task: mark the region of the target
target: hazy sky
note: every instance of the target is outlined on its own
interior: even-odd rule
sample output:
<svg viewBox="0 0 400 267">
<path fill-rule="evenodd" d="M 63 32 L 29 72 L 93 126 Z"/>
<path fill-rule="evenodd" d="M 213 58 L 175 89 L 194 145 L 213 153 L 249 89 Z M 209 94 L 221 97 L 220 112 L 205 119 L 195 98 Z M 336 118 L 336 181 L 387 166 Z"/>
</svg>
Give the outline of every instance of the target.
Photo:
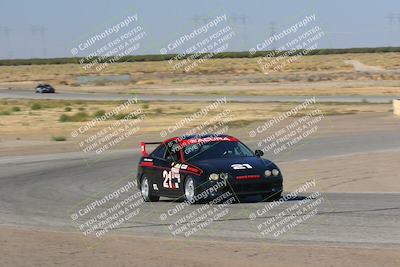
<svg viewBox="0 0 400 267">
<path fill-rule="evenodd" d="M 229 51 L 243 51 L 266 39 L 273 30 L 278 33 L 308 15 L 315 14 L 317 18 L 317 23 L 325 33 L 319 44 L 320 47 L 330 48 L 396 46 L 400 46 L 400 0 L 331 0 L 287 0 L 273 1 L 251 0 L 170 0 L 166 1 L 146 0 L 141 1 L 125 0 L 114 1 L 97 0 L 0 0 L 0 58 L 65 57 L 72 56 L 70 51 L 80 43 L 94 35 L 120 22 L 129 15 L 137 14 L 139 19 L 136 23 L 142 27 L 147 34 L 134 54 L 159 54 L 161 48 L 184 34 L 189 33 L 203 24 L 209 18 L 224 14 L 229 18 L 227 22 L 235 31 L 235 36 L 230 42 Z"/>
</svg>

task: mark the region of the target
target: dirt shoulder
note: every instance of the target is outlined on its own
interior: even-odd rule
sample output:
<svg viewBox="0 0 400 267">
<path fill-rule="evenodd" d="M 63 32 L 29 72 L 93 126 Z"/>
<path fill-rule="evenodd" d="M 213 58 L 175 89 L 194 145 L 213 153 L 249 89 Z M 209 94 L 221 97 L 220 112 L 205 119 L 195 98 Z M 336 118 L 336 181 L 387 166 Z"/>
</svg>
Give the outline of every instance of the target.
<svg viewBox="0 0 400 267">
<path fill-rule="evenodd" d="M 6 227 L 1 227 L 0 232 L 0 240 L 1 266 L 52 266 L 56 265 L 69 266 L 186 266 L 267 266 L 291 266 L 295 265 L 299 267 L 315 264 L 319 266 L 389 266 L 400 266 L 400 248 L 392 247 L 388 248 L 348 247 L 338 247 L 334 245 L 296 245 L 261 242 L 246 243 L 230 242 L 198 241 L 154 238 L 119 236 L 108 236 L 101 239 L 87 238 L 77 233 L 52 232 L 48 231 Z"/>
</svg>

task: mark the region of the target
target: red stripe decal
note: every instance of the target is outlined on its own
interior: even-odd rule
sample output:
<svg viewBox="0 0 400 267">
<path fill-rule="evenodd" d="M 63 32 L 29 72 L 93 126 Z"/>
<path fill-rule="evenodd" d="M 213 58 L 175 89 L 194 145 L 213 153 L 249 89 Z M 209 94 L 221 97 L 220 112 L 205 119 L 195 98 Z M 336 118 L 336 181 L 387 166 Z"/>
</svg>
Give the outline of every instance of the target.
<svg viewBox="0 0 400 267">
<path fill-rule="evenodd" d="M 255 179 L 258 179 L 262 176 L 258 175 L 244 175 L 240 176 L 236 176 L 236 179 L 239 180 Z"/>
<path fill-rule="evenodd" d="M 197 138 L 184 140 L 180 143 L 182 147 L 192 144 L 200 143 L 217 142 L 227 141 L 230 142 L 236 142 L 239 140 L 233 137 L 205 137 L 203 138 Z"/>
<path fill-rule="evenodd" d="M 153 166 L 153 162 L 142 162 L 141 161 L 140 166 Z"/>
</svg>

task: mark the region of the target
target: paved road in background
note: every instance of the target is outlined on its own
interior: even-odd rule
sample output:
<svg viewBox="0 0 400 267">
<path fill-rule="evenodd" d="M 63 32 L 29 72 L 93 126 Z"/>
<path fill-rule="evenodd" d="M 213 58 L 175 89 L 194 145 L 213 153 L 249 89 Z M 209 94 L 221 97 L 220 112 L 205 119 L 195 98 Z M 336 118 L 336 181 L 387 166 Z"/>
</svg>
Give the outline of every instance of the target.
<svg viewBox="0 0 400 267">
<path fill-rule="evenodd" d="M 134 95 L 117 94 L 91 93 L 67 93 L 65 92 L 53 94 L 37 94 L 30 90 L 16 90 L 0 89 L 0 98 L 19 99 L 45 99 L 68 100 L 83 100 L 106 101 L 126 100 L 133 97 Z M 392 96 L 316 96 L 317 102 L 334 102 L 355 103 L 359 103 L 367 101 L 371 103 L 390 103 L 395 98 Z M 233 102 L 302 102 L 313 96 L 227 96 L 227 100 Z M 223 96 L 214 96 L 198 95 L 194 96 L 172 95 L 149 95 L 142 94 L 136 95 L 139 100 L 146 101 L 200 101 L 209 102 Z"/>
</svg>

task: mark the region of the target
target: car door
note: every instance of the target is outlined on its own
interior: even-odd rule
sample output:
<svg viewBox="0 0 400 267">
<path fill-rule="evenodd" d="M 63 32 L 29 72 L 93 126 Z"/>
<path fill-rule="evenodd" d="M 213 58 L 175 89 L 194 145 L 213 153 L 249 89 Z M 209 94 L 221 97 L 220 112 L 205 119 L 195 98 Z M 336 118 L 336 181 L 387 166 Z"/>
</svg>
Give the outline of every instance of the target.
<svg viewBox="0 0 400 267">
<path fill-rule="evenodd" d="M 172 149 L 169 147 L 167 147 L 164 159 L 164 161 L 160 162 L 162 165 L 162 186 L 163 193 L 167 196 L 176 197 L 180 196 L 180 190 L 182 186 L 181 181 L 180 172 L 179 174 L 180 166 L 180 151 Z"/>
<path fill-rule="evenodd" d="M 151 179 L 151 186 L 157 195 L 171 197 L 176 197 L 181 195 L 181 179 L 179 171 L 180 163 L 180 159 L 179 157 L 180 151 L 175 151 L 166 144 L 162 144 L 154 150 L 149 156 L 152 160 L 153 166 L 147 169 L 147 173 Z"/>
</svg>

